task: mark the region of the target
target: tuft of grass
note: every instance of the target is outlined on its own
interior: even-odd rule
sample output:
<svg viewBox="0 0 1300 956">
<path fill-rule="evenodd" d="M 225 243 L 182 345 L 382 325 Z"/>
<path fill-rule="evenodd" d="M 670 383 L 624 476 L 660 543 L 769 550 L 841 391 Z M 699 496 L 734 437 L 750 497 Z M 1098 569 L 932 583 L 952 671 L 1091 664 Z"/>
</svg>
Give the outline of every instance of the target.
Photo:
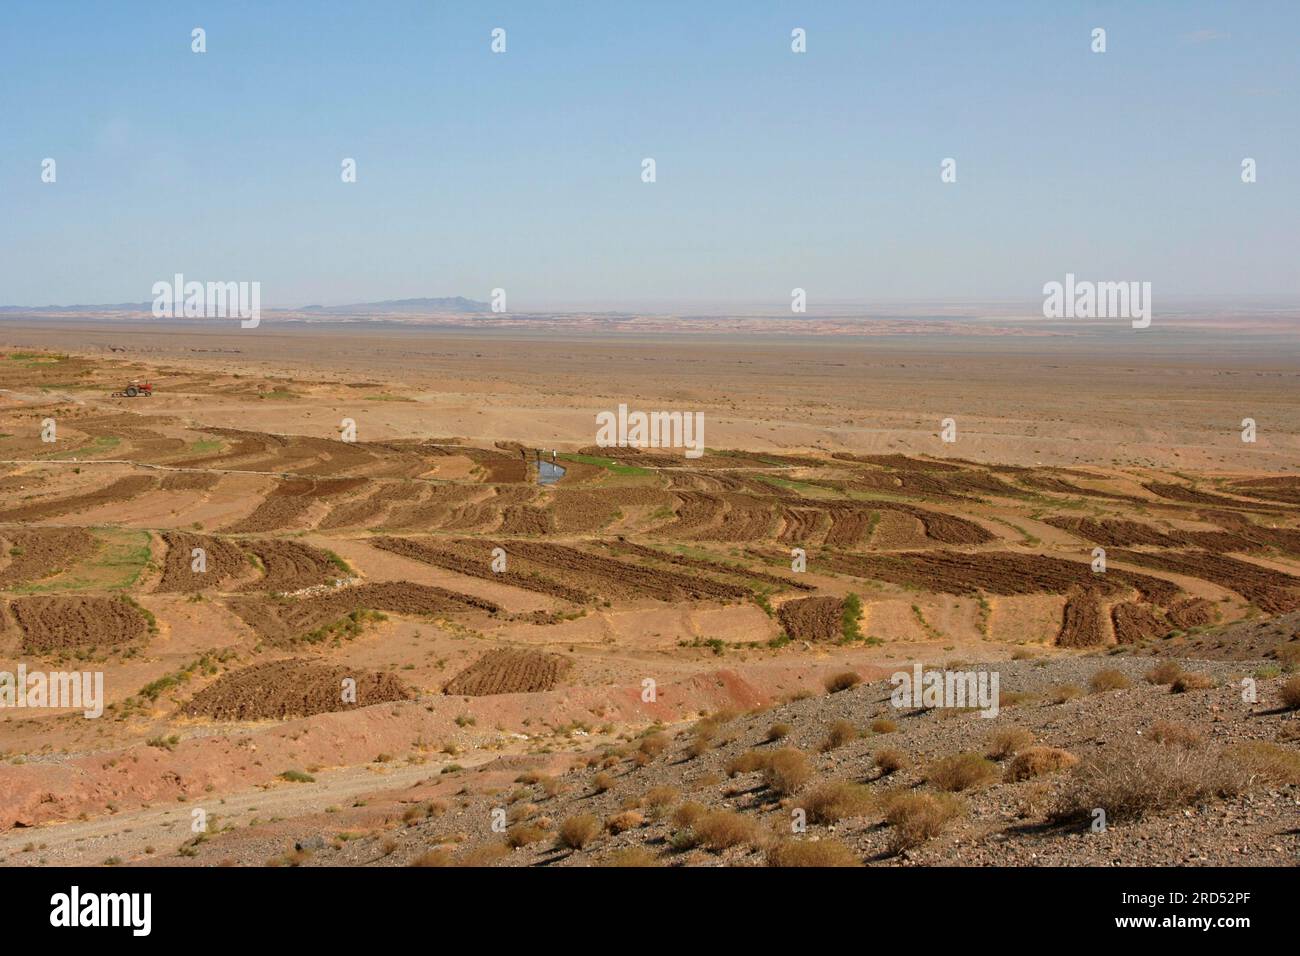
<svg viewBox="0 0 1300 956">
<path fill-rule="evenodd" d="M 870 729 L 873 733 L 884 734 L 895 732 L 899 729 L 896 722 L 887 718 L 875 718 L 870 725 Z"/>
<path fill-rule="evenodd" d="M 655 854 L 643 847 L 635 846 L 620 850 L 599 861 L 598 865 L 604 867 L 635 868 L 656 867 L 660 865 Z"/>
<path fill-rule="evenodd" d="M 775 792 L 782 795 L 789 795 L 800 789 L 812 776 L 812 769 L 806 755 L 797 749 L 787 747 L 772 752 L 766 755 L 766 761 L 763 770 L 763 779 L 767 786 Z"/>
<path fill-rule="evenodd" d="M 309 774 L 296 769 L 290 769 L 279 774 L 280 778 L 289 782 L 302 783 L 311 783 L 315 782 L 315 778 Z"/>
<path fill-rule="evenodd" d="M 1017 725 L 1009 725 L 989 735 L 985 753 L 989 759 L 998 760 L 1004 760 L 1032 745 L 1034 741 L 1034 735 L 1026 729 Z"/>
<path fill-rule="evenodd" d="M 940 835 L 949 823 L 964 813 L 964 806 L 960 799 L 949 793 L 938 793 L 926 791 L 907 791 L 890 794 L 885 799 L 885 820 L 893 829 L 890 841 L 890 848 L 897 853 L 920 845 Z"/>
<path fill-rule="evenodd" d="M 1149 670 L 1145 676 L 1147 682 L 1156 685 L 1171 685 L 1183 673 L 1180 665 L 1173 661 L 1162 661 Z"/>
<path fill-rule="evenodd" d="M 994 780 L 999 772 L 996 764 L 979 754 L 973 753 L 958 753 L 938 760 L 929 769 L 926 776 L 927 781 L 942 791 L 957 792 L 974 788 Z"/>
<path fill-rule="evenodd" d="M 1170 686 L 1171 693 L 1183 693 L 1193 690 L 1201 690 L 1213 688 L 1215 684 L 1214 680 L 1208 675 L 1200 673 L 1182 673 L 1174 680 Z"/>
<path fill-rule="evenodd" d="M 559 846 L 573 850 L 581 850 L 599 835 L 602 829 L 601 823 L 594 815 L 584 814 L 568 818 L 561 823 L 558 833 Z"/>
<path fill-rule="evenodd" d="M 1101 693 L 1115 690 L 1126 689 L 1132 686 L 1130 680 L 1123 672 L 1116 668 L 1104 668 L 1093 675 L 1089 683 L 1089 688 L 1092 693 Z"/>
<path fill-rule="evenodd" d="M 764 739 L 768 742 L 775 742 L 783 739 L 791 733 L 792 727 L 786 723 L 777 723 L 770 726 Z"/>
<path fill-rule="evenodd" d="M 861 676 L 854 671 L 845 671 L 827 677 L 823 684 L 829 693 L 835 693 L 850 689 L 861 683 Z"/>
<path fill-rule="evenodd" d="M 1007 767 L 1003 777 L 1006 782 L 1018 782 L 1046 774 L 1057 772 L 1077 765 L 1080 761 L 1076 756 L 1062 749 L 1044 746 L 1032 746 L 1017 754 Z"/>
<path fill-rule="evenodd" d="M 867 787 L 845 781 L 832 781 L 819 785 L 796 804 L 805 811 L 810 821 L 821 824 L 835 823 L 840 820 L 864 815 L 872 805 L 871 791 Z"/>
<path fill-rule="evenodd" d="M 905 769 L 910 765 L 910 761 L 906 754 L 895 748 L 883 748 L 875 752 L 873 759 L 874 765 L 886 776 Z"/>
<path fill-rule="evenodd" d="M 856 726 L 849 720 L 840 719 L 833 722 L 828 729 L 827 735 L 820 746 L 820 752 L 826 753 L 836 749 L 850 742 L 859 736 L 859 732 Z"/>
<path fill-rule="evenodd" d="M 834 839 L 823 838 L 816 840 L 803 840 L 787 839 L 777 842 L 766 851 L 765 860 L 767 865 L 773 867 L 857 867 L 863 865 L 856 853 L 846 845 Z"/>
<path fill-rule="evenodd" d="M 759 824 L 753 819 L 734 811 L 721 809 L 708 812 L 696 820 L 692 828 L 699 840 L 700 845 L 717 852 L 743 844 L 753 845 L 758 841 L 760 832 Z"/>
<path fill-rule="evenodd" d="M 1148 732 L 1149 739 L 1157 743 L 1169 746 L 1181 747 L 1185 749 L 1195 749 L 1202 744 L 1203 738 L 1200 732 L 1187 724 L 1163 720 L 1159 720 L 1152 724 Z"/>
<path fill-rule="evenodd" d="M 1289 679 L 1282 687 L 1279 692 L 1284 707 L 1289 710 L 1295 710 L 1300 709 L 1300 676 L 1296 676 Z"/>
</svg>

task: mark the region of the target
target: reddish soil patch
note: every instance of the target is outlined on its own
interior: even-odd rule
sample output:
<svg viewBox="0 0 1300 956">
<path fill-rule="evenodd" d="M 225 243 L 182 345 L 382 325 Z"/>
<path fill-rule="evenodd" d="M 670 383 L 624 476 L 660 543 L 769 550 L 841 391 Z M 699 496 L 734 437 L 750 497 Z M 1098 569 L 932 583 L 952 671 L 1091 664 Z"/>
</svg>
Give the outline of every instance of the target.
<svg viewBox="0 0 1300 956">
<path fill-rule="evenodd" d="M 299 659 L 289 659 L 259 663 L 225 674 L 197 694 L 183 709 L 184 715 L 230 721 L 282 719 L 348 710 L 386 702 L 410 699 L 416 694 L 393 674 L 360 671 Z M 343 682 L 348 679 L 355 681 L 355 703 L 344 703 Z"/>
<path fill-rule="evenodd" d="M 1237 592 L 1265 612 L 1278 614 L 1300 609 L 1300 578 L 1244 561 L 1207 552 L 1193 551 L 1155 554 L 1142 552 L 1118 551 L 1113 554 L 1114 559 L 1151 568 L 1200 578 Z"/>
<path fill-rule="evenodd" d="M 791 639 L 809 641 L 837 641 L 842 635 L 841 623 L 844 607 L 843 600 L 832 597 L 807 597 L 786 602 L 777 609 L 778 618 L 785 632 Z"/>
<path fill-rule="evenodd" d="M 444 688 L 444 694 L 464 696 L 482 696 L 515 693 L 532 693 L 552 690 L 572 666 L 572 661 L 562 656 L 531 650 L 499 649 L 489 652 L 452 678 Z"/>
<path fill-rule="evenodd" d="M 297 541 L 279 540 L 258 540 L 245 543 L 247 549 L 258 557 L 264 571 L 263 577 L 244 586 L 241 590 L 260 590 L 290 592 L 322 584 L 331 584 L 347 576 L 347 572 L 337 564 L 328 553 L 320 549 Z"/>
<path fill-rule="evenodd" d="M 145 636 L 150 628 L 147 619 L 135 605 L 122 598 L 89 597 L 34 596 L 15 599 L 9 603 L 10 609 L 22 632 L 22 649 L 30 653 L 52 653 L 79 647 L 120 645 Z"/>
<path fill-rule="evenodd" d="M 212 490 L 220 482 L 221 475 L 212 473 L 200 472 L 185 472 L 169 474 L 161 479 L 160 489 L 164 491 L 193 491 L 200 492 Z"/>
<path fill-rule="evenodd" d="M 367 483 L 365 478 L 327 480 L 305 479 L 291 479 L 283 481 L 273 489 L 251 514 L 223 530 L 232 533 L 263 532 L 291 528 L 300 523 L 303 516 L 317 500 L 346 495 Z"/>
<path fill-rule="evenodd" d="M 617 554 L 625 554 L 691 569 L 729 575 L 786 588 L 792 588 L 800 590 L 815 590 L 815 586 L 764 572 L 702 558 L 666 552 L 630 542 L 622 540 L 606 545 Z"/>
<path fill-rule="evenodd" d="M 1217 611 L 1212 601 L 1202 598 L 1190 598 L 1176 602 L 1168 609 L 1167 616 L 1170 622 L 1179 628 L 1186 629 L 1211 625 L 1217 620 Z"/>
</svg>

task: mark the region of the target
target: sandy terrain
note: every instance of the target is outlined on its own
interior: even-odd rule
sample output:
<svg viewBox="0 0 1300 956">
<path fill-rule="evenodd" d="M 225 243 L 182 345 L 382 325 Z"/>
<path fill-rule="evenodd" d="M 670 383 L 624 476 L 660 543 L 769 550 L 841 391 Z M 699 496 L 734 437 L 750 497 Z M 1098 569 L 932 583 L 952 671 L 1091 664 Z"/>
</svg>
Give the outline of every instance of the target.
<svg viewBox="0 0 1300 956">
<path fill-rule="evenodd" d="M 33 863 L 594 863 L 626 850 L 663 865 L 792 862 L 802 843 L 834 841 L 857 862 L 1239 862 L 1295 862 L 1300 751 L 1284 688 L 1300 656 L 1300 436 L 1296 361 L 1266 344 L 1203 361 L 1219 329 L 1174 329 L 1136 350 L 1101 333 L 909 335 L 821 326 L 727 337 L 643 324 L 623 329 L 358 329 L 269 324 L 257 334 L 68 322 L 0 324 L 0 670 L 102 672 L 107 709 L 95 720 L 72 709 L 0 708 L 0 862 Z M 1198 729 L 1197 758 L 1231 764 L 1233 786 L 1117 813 L 1104 843 L 1090 843 L 1062 809 L 1117 746 L 1138 746 L 1156 716 Z M 949 793 L 924 769 L 1013 722 L 1070 759 L 1018 779 L 1002 754 L 933 835 L 900 848 L 897 783 L 926 795 Z M 1022 702 L 993 719 L 946 709 L 897 712 L 882 681 L 913 664 L 999 670 Z M 618 407 L 704 412 L 706 453 L 595 447 L 595 414 Z M 798 802 L 835 783 L 853 784 L 852 810 L 792 834 L 786 825 Z M 687 800 L 741 816 L 742 838 L 715 847 L 680 809 Z M 1144 679 L 1154 660 L 1175 657 L 1214 684 L 1180 693 Z M 746 753 L 790 745 L 811 765 L 796 787 Z M 566 818 L 595 815 L 602 836 L 556 851 Z M 881 775 L 876 760 L 897 738 L 908 768 Z M 109 398 L 132 377 L 154 382 L 153 398 Z M 854 724 L 852 737 L 822 752 L 820 742 L 836 719 Z M 555 484 L 538 481 L 541 449 L 567 470 Z M 867 685 L 828 694 L 827 680 L 850 671 Z M 1097 672 L 1114 665 L 1125 686 L 1089 688 Z M 764 742 L 772 723 L 789 723 L 786 744 Z M 217 821 L 197 835 L 189 826 L 195 808 Z M 1242 418 L 1258 420 L 1258 442 L 1241 442 Z M 1259 684 L 1253 703 L 1233 688 L 1248 676 Z M 506 806 L 514 838 L 491 826 Z M 942 419 L 955 418 L 957 441 L 941 440 Z M 905 733 L 869 729 L 884 718 L 905 725 Z"/>
</svg>

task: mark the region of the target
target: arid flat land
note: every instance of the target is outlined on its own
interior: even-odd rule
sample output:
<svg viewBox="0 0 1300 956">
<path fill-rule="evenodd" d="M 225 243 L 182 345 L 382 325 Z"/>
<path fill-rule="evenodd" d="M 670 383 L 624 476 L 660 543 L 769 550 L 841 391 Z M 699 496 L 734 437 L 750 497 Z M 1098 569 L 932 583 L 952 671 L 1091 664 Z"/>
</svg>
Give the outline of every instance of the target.
<svg viewBox="0 0 1300 956">
<path fill-rule="evenodd" d="M 1300 660 L 1300 367 L 1286 323 L 1251 333 L 1216 323 L 1179 326 L 1148 336 L 1053 326 L 953 335 L 830 326 L 698 332 L 688 323 L 416 328 L 268 322 L 257 330 L 57 320 L 0 323 L 0 670 L 102 671 L 107 707 L 98 720 L 70 711 L 0 709 L 0 860 L 5 863 L 362 864 L 1161 863 L 1295 862 L 1300 854 L 1300 733 L 1288 690 Z M 935 668 L 1000 670 L 1004 703 L 993 720 L 963 709 L 892 707 L 888 677 L 916 662 Z M 595 447 L 595 415 L 619 407 L 704 413 L 706 452 Z M 538 452 L 566 469 L 557 483 L 539 482 Z M 153 397 L 110 397 L 135 378 L 153 383 Z M 1111 827 L 1091 834 L 1085 810 L 1110 806 Z"/>
</svg>

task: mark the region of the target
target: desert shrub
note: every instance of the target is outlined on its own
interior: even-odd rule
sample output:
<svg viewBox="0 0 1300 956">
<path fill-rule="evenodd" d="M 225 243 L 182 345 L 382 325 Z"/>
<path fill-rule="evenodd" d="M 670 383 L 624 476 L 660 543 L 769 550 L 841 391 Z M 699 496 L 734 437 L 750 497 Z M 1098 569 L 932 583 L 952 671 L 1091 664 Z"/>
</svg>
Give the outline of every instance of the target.
<svg viewBox="0 0 1300 956">
<path fill-rule="evenodd" d="M 999 695 L 998 703 L 1000 708 L 1006 708 L 1018 706 L 1022 704 L 1037 702 L 1041 697 L 1036 694 L 1026 692 L 1010 691 L 1001 691 Z"/>
<path fill-rule="evenodd" d="M 1200 673 L 1182 673 L 1170 685 L 1171 693 L 1184 693 L 1191 690 L 1201 690 L 1215 687 L 1215 681 L 1208 675 Z"/>
<path fill-rule="evenodd" d="M 873 733 L 882 734 L 892 733 L 898 730 L 898 726 L 896 722 L 887 718 L 876 718 L 870 723 L 870 728 Z"/>
<path fill-rule="evenodd" d="M 731 810 L 715 810 L 706 813 L 696 820 L 692 828 L 698 837 L 701 845 L 711 850 L 718 851 L 743 844 L 751 844 L 757 841 L 759 834 L 759 824 L 753 819 Z"/>
<path fill-rule="evenodd" d="M 520 823 L 527 820 L 536 814 L 539 808 L 535 804 L 529 803 L 517 803 L 512 805 L 507 813 L 507 821 L 512 824 Z"/>
<path fill-rule="evenodd" d="M 668 745 L 669 741 L 668 737 L 661 733 L 654 733 L 642 739 L 638 750 L 643 754 L 649 757 L 653 757 L 657 756 L 664 751 Z"/>
<path fill-rule="evenodd" d="M 1023 750 L 1012 759 L 1004 774 L 1004 779 L 1008 782 L 1018 782 L 1045 774 L 1052 773 L 1071 767 L 1079 763 L 1078 758 L 1067 751 L 1057 748 L 1042 746 L 1034 746 Z"/>
<path fill-rule="evenodd" d="M 730 758 L 724 766 L 725 771 L 729 777 L 734 777 L 740 774 L 756 772 L 764 768 L 768 760 L 768 754 L 755 750 L 751 750 Z"/>
<path fill-rule="evenodd" d="M 602 859 L 597 865 L 604 867 L 637 868 L 646 867 L 657 867 L 659 863 L 655 854 L 643 847 L 636 846 L 620 850 Z"/>
<path fill-rule="evenodd" d="M 606 827 L 611 834 L 618 834 L 642 826 L 646 820 L 640 812 L 633 810 L 626 810 L 606 820 Z"/>
<path fill-rule="evenodd" d="M 466 852 L 457 859 L 457 865 L 463 867 L 483 867 L 492 866 L 509 854 L 509 849 L 504 842 L 494 842 Z"/>
<path fill-rule="evenodd" d="M 907 768 L 910 764 L 910 760 L 905 753 L 894 748 L 883 748 L 876 751 L 873 757 L 874 765 L 881 770 L 883 775 L 888 775 Z"/>
<path fill-rule="evenodd" d="M 989 737 L 985 753 L 988 758 L 996 760 L 1003 760 L 1030 746 L 1034 743 L 1034 735 L 1024 728 L 1017 725 L 1009 725 L 992 733 Z"/>
<path fill-rule="evenodd" d="M 447 850 L 440 847 L 427 851 L 414 859 L 410 864 L 411 867 L 449 867 L 454 865 L 452 854 Z"/>
<path fill-rule="evenodd" d="M 559 846 L 575 850 L 581 850 L 594 839 L 602 830 L 601 823 L 594 815 L 584 814 L 567 818 L 561 823 L 558 833 Z"/>
<path fill-rule="evenodd" d="M 929 769 L 926 777 L 927 781 L 941 790 L 953 792 L 966 790 L 986 783 L 998 777 L 998 767 L 982 755 L 974 753 L 958 753 L 938 760 Z"/>
<path fill-rule="evenodd" d="M 857 738 L 858 734 L 857 727 L 850 721 L 841 719 L 832 723 L 828 729 L 827 735 L 820 747 L 821 752 L 829 752 Z"/>
<path fill-rule="evenodd" d="M 1050 688 L 1047 693 L 1049 700 L 1055 704 L 1061 704 L 1067 701 L 1079 698 L 1084 695 L 1084 691 L 1076 685 L 1069 684 L 1065 685 L 1060 685 Z"/>
<path fill-rule="evenodd" d="M 1069 781 L 1052 811 L 1056 820 L 1089 820 L 1095 807 L 1104 809 L 1109 820 L 1136 819 L 1153 812 L 1195 805 L 1213 796 L 1228 796 L 1241 792 L 1247 781 L 1241 771 L 1217 753 L 1159 746 L 1137 739 L 1113 745 L 1074 768 Z"/>
<path fill-rule="evenodd" d="M 1279 692 L 1284 707 L 1289 710 L 1293 710 L 1300 709 L 1300 675 L 1289 679 L 1282 687 Z"/>
<path fill-rule="evenodd" d="M 1186 749 L 1193 749 L 1200 746 L 1203 740 L 1201 733 L 1189 725 L 1171 721 L 1159 720 L 1152 724 L 1147 735 L 1154 742 L 1166 745 L 1182 747 Z"/>
<path fill-rule="evenodd" d="M 792 729 L 790 725 L 785 723 L 777 723 L 770 726 L 764 739 L 768 742 L 775 742 L 783 739 L 790 734 Z"/>
<path fill-rule="evenodd" d="M 612 775 L 604 772 L 600 772 L 595 775 L 592 780 L 593 789 L 598 793 L 603 793 L 609 790 L 615 785 L 615 781 Z"/>
<path fill-rule="evenodd" d="M 802 787 L 812 775 L 812 769 L 806 756 L 800 751 L 793 748 L 783 748 L 770 753 L 763 769 L 763 779 L 767 786 L 775 792 L 785 795 L 793 793 Z"/>
<path fill-rule="evenodd" d="M 871 792 L 867 787 L 845 781 L 831 781 L 818 786 L 799 801 L 798 806 L 805 810 L 809 820 L 815 823 L 825 824 L 865 814 L 872 804 Z"/>
<path fill-rule="evenodd" d="M 1089 683 L 1089 688 L 1092 693 L 1099 693 L 1116 690 L 1126 689 L 1132 686 L 1130 680 L 1123 672 L 1116 668 L 1104 668 L 1093 675 Z"/>
<path fill-rule="evenodd" d="M 1166 660 L 1156 665 L 1147 672 L 1144 679 L 1149 683 L 1156 685 L 1171 685 L 1182 673 L 1182 669 L 1176 662 Z"/>
<path fill-rule="evenodd" d="M 686 755 L 691 759 L 698 758 L 708 751 L 709 747 L 709 743 L 708 738 L 696 737 L 686 749 Z"/>
<path fill-rule="evenodd" d="M 546 837 L 546 832 L 534 824 L 521 823 L 510 828 L 505 835 L 506 843 L 513 848 L 519 848 L 540 841 Z"/>
<path fill-rule="evenodd" d="M 917 846 L 939 835 L 948 824 L 962 814 L 964 809 L 960 799 L 948 793 L 937 793 L 925 791 L 907 791 L 888 795 L 885 799 L 885 821 L 893 827 L 890 842 L 891 849 L 897 852 Z"/>
<path fill-rule="evenodd" d="M 644 805 L 654 811 L 661 811 L 665 810 L 679 799 L 681 793 L 675 788 L 666 785 L 652 788 L 644 795 L 643 800 Z"/>
<path fill-rule="evenodd" d="M 677 827 L 692 828 L 696 822 L 708 812 L 706 807 L 702 804 L 694 801 L 688 801 L 677 808 L 672 817 L 673 822 Z"/>
<path fill-rule="evenodd" d="M 788 839 L 777 842 L 766 851 L 765 860 L 767 865 L 773 867 L 854 867 L 862 865 L 856 853 L 846 845 L 834 839 L 824 838 L 817 840 L 802 840 Z"/>
<path fill-rule="evenodd" d="M 861 677 L 855 671 L 845 671 L 827 677 L 824 682 L 824 686 L 829 693 L 835 693 L 847 690 L 861 683 Z"/>
<path fill-rule="evenodd" d="M 1300 754 L 1290 749 L 1264 741 L 1248 741 L 1228 746 L 1224 752 L 1224 758 L 1247 776 L 1247 782 L 1252 783 L 1257 780 L 1265 783 L 1277 785 L 1300 784 Z"/>
</svg>

